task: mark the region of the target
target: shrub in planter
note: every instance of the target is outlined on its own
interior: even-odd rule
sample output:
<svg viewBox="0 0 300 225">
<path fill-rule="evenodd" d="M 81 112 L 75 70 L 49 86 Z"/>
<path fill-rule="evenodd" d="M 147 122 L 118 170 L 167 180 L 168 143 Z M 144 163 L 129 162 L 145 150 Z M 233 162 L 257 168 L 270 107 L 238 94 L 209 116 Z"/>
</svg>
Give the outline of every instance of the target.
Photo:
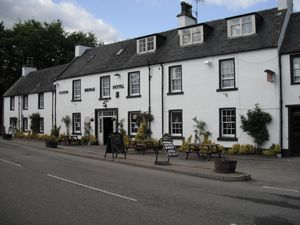
<svg viewBox="0 0 300 225">
<path fill-rule="evenodd" d="M 230 160 L 223 158 L 217 158 L 216 160 L 215 158 L 214 164 L 215 172 L 218 173 L 235 173 L 237 162 L 237 160 Z"/>
<path fill-rule="evenodd" d="M 12 134 L 3 134 L 2 138 L 5 140 L 10 140 L 12 138 Z"/>
<path fill-rule="evenodd" d="M 58 143 L 57 138 L 53 137 L 52 135 L 50 138 L 45 139 L 45 146 L 48 147 L 53 148 L 57 148 Z"/>
<path fill-rule="evenodd" d="M 255 153 L 255 149 L 253 145 L 247 144 L 245 145 L 240 145 L 239 153 L 242 154 L 253 154 Z"/>
<path fill-rule="evenodd" d="M 264 154 L 262 155 L 269 156 L 276 156 L 276 155 L 281 153 L 281 149 L 279 145 L 277 144 L 272 144 L 269 149 L 267 149 L 262 152 Z"/>
<path fill-rule="evenodd" d="M 239 152 L 240 148 L 240 144 L 234 144 L 230 150 L 229 149 L 228 154 L 235 154 Z"/>
</svg>

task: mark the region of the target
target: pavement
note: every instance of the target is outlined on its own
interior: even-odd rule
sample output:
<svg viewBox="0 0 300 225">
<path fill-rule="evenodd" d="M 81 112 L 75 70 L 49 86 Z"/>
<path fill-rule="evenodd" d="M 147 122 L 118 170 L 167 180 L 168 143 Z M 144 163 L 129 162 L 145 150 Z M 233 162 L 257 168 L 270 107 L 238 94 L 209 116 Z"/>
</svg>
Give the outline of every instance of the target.
<svg viewBox="0 0 300 225">
<path fill-rule="evenodd" d="M 105 159 L 105 146 L 97 146 L 81 145 L 77 146 L 59 145 L 58 148 L 46 148 L 44 141 L 19 139 L 14 138 L 13 140 L 0 140 L 3 142 L 9 142 L 12 144 L 29 146 L 43 150 L 52 151 L 65 154 L 93 159 L 108 161 L 114 163 L 118 163 L 163 171 L 192 176 L 217 180 L 224 181 L 247 181 L 251 179 L 264 185 L 273 185 L 280 184 L 281 187 L 287 186 L 289 188 L 299 188 L 300 184 L 300 180 L 298 175 L 300 168 L 300 158 L 298 157 L 283 158 L 279 159 L 262 156 L 221 156 L 231 159 L 237 159 L 237 166 L 236 173 L 227 174 L 217 173 L 214 172 L 214 158 L 208 162 L 206 158 L 199 158 L 195 155 L 190 155 L 188 160 L 185 159 L 185 154 L 181 152 L 178 158 L 171 158 L 171 165 L 154 165 L 156 154 L 152 151 L 146 151 L 145 155 L 139 152 L 135 152 L 134 150 L 129 150 L 126 159 L 121 155 L 113 159 L 110 152 Z M 166 162 L 167 158 L 164 152 L 160 152 L 158 159 Z"/>
</svg>

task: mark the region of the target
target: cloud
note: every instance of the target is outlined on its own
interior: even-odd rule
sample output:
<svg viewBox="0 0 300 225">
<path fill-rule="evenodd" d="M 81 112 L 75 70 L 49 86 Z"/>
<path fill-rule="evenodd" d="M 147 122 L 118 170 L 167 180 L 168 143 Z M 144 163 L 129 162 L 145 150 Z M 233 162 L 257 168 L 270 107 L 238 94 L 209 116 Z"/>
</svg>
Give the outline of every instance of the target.
<svg viewBox="0 0 300 225">
<path fill-rule="evenodd" d="M 295 0 L 294 3 L 294 11 L 300 11 L 300 0 Z"/>
<path fill-rule="evenodd" d="M 45 22 L 51 22 L 55 20 L 59 19 L 63 21 L 63 25 L 66 31 L 71 32 L 75 31 L 92 32 L 97 36 L 99 40 L 103 41 L 106 43 L 108 43 L 120 40 L 120 34 L 115 28 L 96 17 L 84 9 L 79 6 L 73 1 L 68 1 L 64 0 L 57 2 L 53 0 L 21 0 L 23 1 L 15 0 L 0 0 L 0 20 L 5 22 L 5 26 L 9 27 L 13 25 L 18 19 L 24 20 L 25 19 L 34 19 Z"/>
<path fill-rule="evenodd" d="M 210 0 L 206 2 L 209 4 L 214 4 L 220 6 L 224 6 L 230 9 L 235 10 L 240 9 L 244 9 L 255 5 L 261 3 L 267 2 L 267 0 L 231 0 L 229 4 L 229 1 L 227 0 Z"/>
</svg>

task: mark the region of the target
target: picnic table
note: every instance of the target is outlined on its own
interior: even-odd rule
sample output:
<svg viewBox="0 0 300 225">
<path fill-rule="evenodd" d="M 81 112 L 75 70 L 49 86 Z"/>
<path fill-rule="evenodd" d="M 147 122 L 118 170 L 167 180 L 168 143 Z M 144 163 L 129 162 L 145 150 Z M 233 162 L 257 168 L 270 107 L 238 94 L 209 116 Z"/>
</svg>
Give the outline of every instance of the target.
<svg viewBox="0 0 300 225">
<path fill-rule="evenodd" d="M 75 144 L 79 145 L 81 144 L 80 140 L 77 135 L 61 135 L 59 139 L 58 140 L 58 144 L 64 143 L 66 146 L 67 144 L 70 145 Z"/>
<path fill-rule="evenodd" d="M 202 157 L 203 155 L 207 155 L 208 157 L 208 161 L 210 160 L 212 155 L 214 154 L 218 154 L 218 157 L 221 158 L 221 150 L 219 150 L 219 145 L 217 144 L 205 144 L 195 143 L 191 143 L 190 145 L 189 143 L 189 148 L 187 152 L 186 150 L 186 161 L 188 158 L 189 154 L 194 153 L 195 155 L 196 153 L 199 158 L 201 153 Z"/>
<path fill-rule="evenodd" d="M 144 156 L 146 150 L 153 150 L 156 154 L 157 148 L 157 147 L 152 140 L 137 141 L 135 140 L 129 140 L 129 141 L 128 145 L 125 146 L 126 150 L 126 152 L 131 148 L 135 150 L 136 151 L 142 151 Z"/>
</svg>

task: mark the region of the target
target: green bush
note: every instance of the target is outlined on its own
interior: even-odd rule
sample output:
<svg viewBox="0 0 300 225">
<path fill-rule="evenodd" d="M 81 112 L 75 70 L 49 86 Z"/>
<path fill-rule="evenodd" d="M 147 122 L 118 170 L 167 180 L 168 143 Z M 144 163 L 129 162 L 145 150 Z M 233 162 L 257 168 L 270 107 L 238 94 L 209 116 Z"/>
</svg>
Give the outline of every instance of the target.
<svg viewBox="0 0 300 225">
<path fill-rule="evenodd" d="M 272 144 L 269 149 L 267 149 L 262 152 L 264 154 L 262 155 L 269 156 L 276 156 L 276 155 L 281 153 L 281 149 L 279 145 L 277 144 Z"/>
<path fill-rule="evenodd" d="M 39 130 L 40 118 L 41 118 L 39 113 L 33 113 L 30 117 L 31 122 L 30 129 L 31 129 L 33 134 L 37 134 Z"/>
<path fill-rule="evenodd" d="M 242 154 L 253 154 L 255 153 L 255 149 L 253 145 L 247 144 L 243 145 L 240 145 L 239 153 Z"/>
</svg>

